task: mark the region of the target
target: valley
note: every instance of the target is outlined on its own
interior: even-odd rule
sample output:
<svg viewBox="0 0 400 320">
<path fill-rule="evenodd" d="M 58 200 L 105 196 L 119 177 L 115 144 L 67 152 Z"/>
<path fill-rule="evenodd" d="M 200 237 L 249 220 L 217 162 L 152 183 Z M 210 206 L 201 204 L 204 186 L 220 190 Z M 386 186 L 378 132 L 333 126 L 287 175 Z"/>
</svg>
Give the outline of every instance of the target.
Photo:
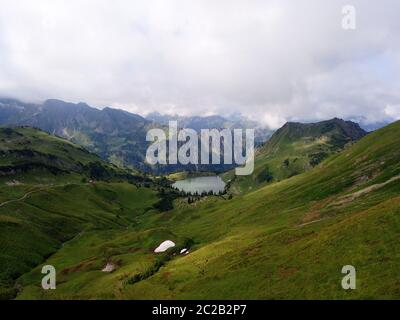
<svg viewBox="0 0 400 320">
<path fill-rule="evenodd" d="M 377 300 L 400 300 L 400 43 L 400 1 L 274 1 L 106 1 L 0 0 L 0 298 L 14 316 L 20 311 L 35 313 L 76 317 L 86 305 L 92 318 L 96 312 L 110 319 L 120 312 L 136 319 L 159 318 L 225 317 L 245 319 L 288 313 L 322 316 L 328 314 L 337 318 L 361 312 L 382 314 L 386 307 L 376 307 Z M 311 310 L 321 304 L 322 312 Z"/>
<path fill-rule="evenodd" d="M 168 121 L 173 118 L 150 115 L 146 118 L 123 110 L 106 107 L 100 110 L 81 102 L 76 104 L 55 99 L 49 99 L 40 104 L 28 103 L 13 99 L 5 99 L 0 97 L 0 125 L 9 126 L 28 126 L 38 128 L 46 132 L 69 140 L 96 154 L 104 160 L 120 167 L 156 175 L 169 174 L 178 171 L 203 171 L 222 172 L 235 167 L 231 164 L 225 165 L 201 165 L 197 164 L 182 165 L 175 162 L 168 166 L 150 163 L 146 161 L 146 151 L 151 144 L 146 138 L 147 133 L 153 129 L 158 129 L 161 136 L 168 133 Z M 259 145 L 265 142 L 272 132 L 258 123 L 238 116 L 231 120 L 219 116 L 203 117 L 176 117 L 174 121 L 178 120 L 179 128 L 191 128 L 199 133 L 200 128 L 205 129 L 226 129 L 229 133 L 235 129 L 255 129 L 255 142 Z"/>
<path fill-rule="evenodd" d="M 397 275 L 400 265 L 400 186 L 397 178 L 400 174 L 399 121 L 367 135 L 349 123 L 334 120 L 315 126 L 286 125 L 257 151 L 254 174 L 241 180 L 230 178 L 230 172 L 222 175 L 229 187 L 227 196 L 205 196 L 192 203 L 188 203 L 187 195 L 174 191 L 164 179 L 113 166 L 75 144 L 31 128 L 2 128 L 0 132 L 1 148 L 0 205 L 0 297 L 7 299 L 399 299 L 400 283 Z M 344 291 L 341 286 L 343 265 L 354 265 L 357 270 L 357 290 Z M 42 265 L 53 265 L 57 271 L 57 290 L 41 289 Z M 172 240 L 176 246 L 162 253 L 155 253 L 154 249 L 166 240 Z M 269 181 L 256 181 L 267 166 L 273 178 Z M 110 272 L 102 271 L 109 263 L 114 269 Z M 190 254 L 179 254 L 184 247 L 190 250 Z M 297 156 L 300 166 L 292 164 Z M 309 156 L 323 153 L 323 157 Z"/>
</svg>

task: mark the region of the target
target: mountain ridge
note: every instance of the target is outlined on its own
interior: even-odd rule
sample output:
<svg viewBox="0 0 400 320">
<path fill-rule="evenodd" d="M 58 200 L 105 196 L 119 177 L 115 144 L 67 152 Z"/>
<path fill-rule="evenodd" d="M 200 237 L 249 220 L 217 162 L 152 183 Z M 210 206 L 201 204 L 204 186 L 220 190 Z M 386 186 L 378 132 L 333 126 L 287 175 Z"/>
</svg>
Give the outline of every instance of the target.
<svg viewBox="0 0 400 320">
<path fill-rule="evenodd" d="M 0 99 L 0 125 L 26 125 L 39 128 L 48 132 L 65 138 L 84 147 L 97 154 L 102 158 L 116 165 L 155 174 L 171 173 L 182 170 L 195 171 L 216 171 L 220 172 L 232 168 L 233 165 L 210 166 L 206 165 L 194 165 L 184 166 L 179 164 L 171 166 L 159 165 L 150 166 L 145 160 L 147 149 L 151 143 L 146 140 L 146 133 L 153 128 L 160 128 L 167 131 L 166 122 L 158 123 L 127 111 L 108 107 L 101 109 L 93 108 L 85 103 L 71 103 L 56 99 L 49 99 L 41 104 L 27 103 L 11 99 Z M 231 129 L 235 128 L 257 126 L 254 122 L 241 121 L 230 122 L 222 117 L 214 117 L 210 118 L 194 117 L 189 124 L 197 128 L 212 129 L 225 127 Z M 257 127 L 255 136 L 264 141 L 270 133 Z M 187 127 L 187 122 L 182 121 L 178 123 L 180 128 Z M 184 118 L 177 118 L 179 122 Z M 215 119 L 210 123 L 209 119 Z"/>
<path fill-rule="evenodd" d="M 18 183 L 53 183 L 58 180 L 70 181 L 91 180 L 110 180 L 121 179 L 133 181 L 143 181 L 145 178 L 135 172 L 122 169 L 104 161 L 97 155 L 88 151 L 83 147 L 61 137 L 52 135 L 38 128 L 23 126 L 4 127 L 0 125 L 0 181 L 18 181 Z"/>
<path fill-rule="evenodd" d="M 347 145 L 360 139 L 368 134 L 359 125 L 351 121 L 346 121 L 338 118 L 334 118 L 329 120 L 313 123 L 308 123 L 288 122 L 275 132 L 268 141 L 256 150 L 255 161 L 255 168 L 252 176 L 242 177 L 234 177 L 232 172 L 223 175 L 225 181 L 234 180 L 233 189 L 236 192 L 248 192 L 267 183 L 283 180 L 311 169 L 333 154 L 343 150 Z"/>
<path fill-rule="evenodd" d="M 144 171 L 151 170 L 145 163 L 145 153 L 149 143 L 146 140 L 146 133 L 152 126 L 151 122 L 140 116 L 122 110 L 109 108 L 99 109 L 93 108 L 84 103 L 74 104 L 55 99 L 46 100 L 43 104 L 31 104 L 8 99 L 0 101 L 0 125 L 26 125 L 40 128 L 52 134 L 56 134 L 83 146 L 103 158 L 117 165 L 138 169 Z"/>
</svg>

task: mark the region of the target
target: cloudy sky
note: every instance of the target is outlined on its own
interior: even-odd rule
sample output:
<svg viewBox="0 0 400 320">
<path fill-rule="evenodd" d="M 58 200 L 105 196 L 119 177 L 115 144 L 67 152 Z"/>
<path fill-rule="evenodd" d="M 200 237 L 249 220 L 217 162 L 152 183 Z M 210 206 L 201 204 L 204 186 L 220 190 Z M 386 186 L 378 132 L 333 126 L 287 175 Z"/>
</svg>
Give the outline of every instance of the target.
<svg viewBox="0 0 400 320">
<path fill-rule="evenodd" d="M 288 120 L 320 120 L 336 116 L 351 119 L 361 119 L 366 123 L 400 118 L 400 4 L 399 0 L 367 1 L 281 0 L 277 1 L 203 0 L 118 1 L 94 0 L 0 0 L 0 96 L 12 97 L 36 102 L 52 97 L 74 102 L 84 101 L 95 107 L 112 106 L 143 114 L 153 111 L 184 114 L 226 114 L 238 112 L 276 128 Z M 356 10 L 356 30 L 342 29 L 343 5 L 353 5 Z"/>
</svg>

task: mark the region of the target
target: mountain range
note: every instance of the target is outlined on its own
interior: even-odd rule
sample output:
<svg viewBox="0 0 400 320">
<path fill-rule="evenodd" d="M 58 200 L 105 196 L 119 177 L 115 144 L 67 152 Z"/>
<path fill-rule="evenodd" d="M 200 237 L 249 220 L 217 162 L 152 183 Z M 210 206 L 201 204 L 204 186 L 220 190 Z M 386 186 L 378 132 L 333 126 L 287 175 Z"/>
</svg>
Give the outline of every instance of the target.
<svg viewBox="0 0 400 320">
<path fill-rule="evenodd" d="M 289 122 L 275 132 L 269 140 L 257 150 L 255 157 L 254 172 L 249 176 L 238 177 L 231 171 L 223 174 L 224 179 L 230 182 L 232 190 L 238 193 L 247 192 L 264 185 L 270 183 L 283 180 L 310 170 L 331 155 L 339 152 L 367 134 L 359 125 L 353 122 L 335 118 L 330 120 L 305 124 L 301 123 Z"/>
<path fill-rule="evenodd" d="M 255 142 L 260 144 L 266 141 L 272 132 L 257 123 L 238 116 L 234 119 L 229 120 L 220 116 L 200 117 L 163 116 L 159 114 L 152 113 L 146 118 L 121 110 L 107 107 L 101 110 L 91 107 L 84 103 L 75 104 L 53 99 L 46 101 L 42 104 L 25 103 L 12 99 L 0 99 L 0 125 L 25 125 L 39 128 L 49 133 L 63 137 L 84 147 L 97 154 L 102 158 L 120 167 L 127 167 L 141 171 L 159 174 L 183 170 L 198 171 L 212 170 L 221 172 L 233 166 L 219 166 L 195 165 L 183 167 L 178 164 L 169 166 L 157 165 L 151 166 L 145 161 L 146 151 L 151 142 L 146 142 L 146 133 L 153 128 L 165 129 L 171 119 L 177 121 L 180 128 L 191 128 L 196 130 L 205 129 L 218 129 L 255 128 Z"/>
<path fill-rule="evenodd" d="M 101 110 L 89 107 L 86 103 L 71 104 L 58 100 L 48 100 L 41 104 L 24 103 L 14 100 L 4 100 L 0 101 L 0 125 L 26 125 L 36 127 L 53 134 L 66 138 L 71 141 L 83 146 L 103 158 L 121 167 L 133 167 L 145 171 L 149 169 L 145 164 L 145 153 L 148 146 L 146 139 L 146 133 L 152 126 L 151 122 L 137 115 L 120 110 L 109 108 Z"/>
<path fill-rule="evenodd" d="M 258 146 L 263 144 L 269 139 L 273 132 L 273 130 L 269 129 L 257 122 L 237 114 L 230 115 L 223 117 L 219 115 L 205 116 L 190 116 L 168 115 L 164 115 L 157 112 L 152 112 L 146 116 L 146 119 L 159 124 L 167 126 L 170 121 L 177 121 L 181 128 L 189 128 L 194 130 L 199 133 L 203 129 L 215 129 L 219 130 L 226 129 L 239 129 L 250 128 L 255 130 L 255 145 Z"/>
<path fill-rule="evenodd" d="M 112 156 L 100 152 L 126 143 L 124 129 L 136 124 L 129 137 L 133 140 L 147 129 L 164 123 L 109 108 L 98 110 L 83 104 L 72 104 L 51 100 L 39 105 L 2 100 L 0 107 L 1 126 L 0 131 L 0 299 L 398 299 L 400 294 L 398 281 L 400 220 L 400 121 L 368 133 L 356 123 L 336 118 L 316 123 L 302 123 L 288 122 L 256 150 L 254 174 L 237 178 L 232 170 L 219 174 L 227 183 L 224 193 L 216 195 L 206 194 L 194 197 L 171 188 L 168 176 L 157 176 L 142 172 L 135 166 L 111 163 Z M 357 290 L 343 290 L 341 269 L 349 264 L 357 270 Z M 43 265 L 53 265 L 57 272 L 57 290 L 42 290 Z M 222 126 L 221 118 L 186 120 L 189 125 L 203 120 L 211 126 Z M 154 252 L 166 239 L 176 245 L 164 252 Z M 141 149 L 137 142 L 132 152 Z"/>
<path fill-rule="evenodd" d="M 228 191 L 226 196 L 206 196 L 195 202 L 187 202 L 187 196 L 176 194 L 159 180 L 139 181 L 130 179 L 131 172 L 118 173 L 118 169 L 71 142 L 29 127 L 3 127 L 0 132 L 1 149 L 0 206 L 0 297 L 4 299 L 310 299 L 392 299 L 400 297 L 396 280 L 399 260 L 395 253 L 399 252 L 400 168 L 399 138 L 400 121 L 366 135 L 355 124 L 336 119 L 320 123 L 304 125 L 289 122 L 261 149 L 259 155 L 282 158 L 293 152 L 293 145 L 301 144 L 297 150 L 320 144 L 334 152 L 319 160 L 317 164 L 294 176 L 280 178 L 242 193 Z M 341 287 L 341 267 L 352 264 L 357 270 L 357 290 L 347 291 Z M 57 271 L 57 290 L 41 289 L 42 265 L 53 265 Z M 175 247 L 163 253 L 155 253 L 154 248 L 167 239 L 176 243 Z M 98 177 L 90 168 L 90 163 L 96 163 L 102 173 Z M 172 195 L 173 206 L 166 208 L 159 205 Z M 272 160 L 268 163 L 272 172 L 275 164 Z M 190 253 L 181 254 L 184 248 Z"/>
</svg>

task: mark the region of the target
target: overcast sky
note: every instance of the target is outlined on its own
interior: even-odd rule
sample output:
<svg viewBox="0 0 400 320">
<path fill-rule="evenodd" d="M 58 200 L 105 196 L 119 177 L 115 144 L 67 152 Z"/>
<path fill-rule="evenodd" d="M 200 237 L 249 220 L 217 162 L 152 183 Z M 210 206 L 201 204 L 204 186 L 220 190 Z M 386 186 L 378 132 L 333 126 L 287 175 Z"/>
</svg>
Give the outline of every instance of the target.
<svg viewBox="0 0 400 320">
<path fill-rule="evenodd" d="M 83 101 L 95 107 L 112 106 L 143 114 L 153 111 L 184 114 L 225 114 L 239 112 L 276 128 L 288 120 L 317 120 L 338 117 L 350 119 L 362 118 L 364 122 L 400 119 L 400 1 L 281 0 L 277 1 L 193 0 L 174 1 L 170 0 L 151 1 L 147 0 L 112 1 L 92 0 L 0 0 L 0 95 L 35 102 L 51 98 L 57 98 L 73 102 Z M 342 7 L 351 3 L 357 10 L 356 30 L 343 30 L 342 25 Z"/>
</svg>

